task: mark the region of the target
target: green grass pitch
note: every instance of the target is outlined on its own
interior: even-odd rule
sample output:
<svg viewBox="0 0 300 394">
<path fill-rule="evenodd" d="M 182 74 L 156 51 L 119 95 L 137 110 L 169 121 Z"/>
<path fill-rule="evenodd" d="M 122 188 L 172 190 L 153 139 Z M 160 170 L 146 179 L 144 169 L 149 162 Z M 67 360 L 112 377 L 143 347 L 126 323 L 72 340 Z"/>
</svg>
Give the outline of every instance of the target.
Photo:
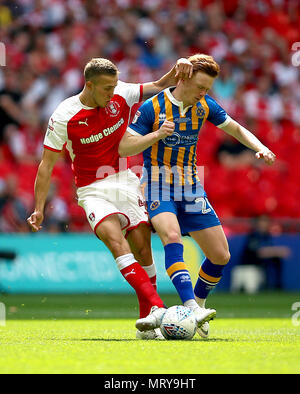
<svg viewBox="0 0 300 394">
<path fill-rule="evenodd" d="M 296 374 L 300 373 L 300 318 L 293 319 L 292 305 L 300 300 L 300 293 L 266 293 L 255 295 L 237 295 L 216 293 L 210 296 L 208 306 L 217 308 L 217 318 L 211 324 L 211 336 L 206 341 L 197 336 L 191 341 L 136 341 L 134 324 L 137 317 L 137 303 L 133 295 L 1 295 L 0 302 L 5 305 L 7 318 L 5 326 L 0 326 L 0 374 L 170 374 L 259 373 L 276 374 L 287 373 Z M 164 295 L 164 299 L 169 306 L 180 303 L 175 295 Z"/>
</svg>

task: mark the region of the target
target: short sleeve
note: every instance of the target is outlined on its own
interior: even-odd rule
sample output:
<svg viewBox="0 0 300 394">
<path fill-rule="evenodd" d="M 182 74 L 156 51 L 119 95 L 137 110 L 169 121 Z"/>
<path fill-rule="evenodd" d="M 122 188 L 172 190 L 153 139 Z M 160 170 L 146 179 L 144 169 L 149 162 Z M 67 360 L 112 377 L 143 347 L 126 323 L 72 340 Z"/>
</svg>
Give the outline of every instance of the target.
<svg viewBox="0 0 300 394">
<path fill-rule="evenodd" d="M 126 83 L 121 81 L 119 81 L 117 86 L 115 90 L 115 95 L 119 95 L 125 99 L 129 107 L 131 107 L 136 104 L 142 101 L 143 95 L 143 85 L 139 84 L 130 83 Z"/>
<path fill-rule="evenodd" d="M 226 126 L 227 122 L 228 124 L 230 120 L 230 118 L 227 113 L 213 98 L 206 94 L 205 99 L 209 108 L 209 114 L 207 120 L 211 122 L 213 124 L 218 127 L 221 127 Z"/>
<path fill-rule="evenodd" d="M 132 122 L 129 126 L 128 131 L 132 134 L 138 134 L 142 136 L 143 136 L 153 131 L 153 126 L 155 119 L 154 111 L 153 108 L 152 101 L 146 101 L 139 109 L 136 113 L 134 118 Z"/>
<path fill-rule="evenodd" d="M 62 118 L 59 114 L 54 112 L 49 121 L 47 131 L 44 140 L 44 147 L 55 152 L 61 152 L 64 146 L 67 141 L 67 123 Z"/>
</svg>

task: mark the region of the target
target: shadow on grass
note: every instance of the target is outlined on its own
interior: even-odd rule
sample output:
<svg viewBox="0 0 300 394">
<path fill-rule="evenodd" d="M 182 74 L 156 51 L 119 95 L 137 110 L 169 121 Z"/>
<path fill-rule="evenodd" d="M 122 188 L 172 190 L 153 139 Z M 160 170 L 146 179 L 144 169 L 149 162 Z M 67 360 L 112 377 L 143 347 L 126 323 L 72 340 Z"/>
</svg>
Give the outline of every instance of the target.
<svg viewBox="0 0 300 394">
<path fill-rule="evenodd" d="M 259 343 L 270 342 L 274 343 L 276 342 L 281 343 L 282 339 L 278 338 L 278 339 L 273 338 L 267 339 L 269 338 L 259 338 L 254 338 L 211 338 L 203 339 L 199 338 L 195 338 L 192 340 L 144 340 L 120 338 L 57 338 L 49 339 L 49 341 L 77 342 L 124 342 L 122 343 L 129 342 L 152 343 L 154 342 L 162 344 L 169 343 L 182 343 L 180 342 L 189 343 L 199 343 L 203 344 L 220 343 Z"/>
<path fill-rule="evenodd" d="M 210 342 L 237 342 L 237 340 L 224 338 L 198 339 L 199 338 L 191 340 L 193 341 L 177 340 L 170 340 L 166 341 L 162 340 L 144 340 L 132 339 L 110 338 L 73 338 L 75 339 L 70 338 L 68 338 L 63 339 L 51 339 L 51 341 L 57 341 L 62 340 L 60 341 L 81 342 L 141 342 L 145 342 L 168 343 L 173 342 L 171 343 L 184 342 L 184 343 L 191 342 L 203 342 L 201 343 Z"/>
</svg>

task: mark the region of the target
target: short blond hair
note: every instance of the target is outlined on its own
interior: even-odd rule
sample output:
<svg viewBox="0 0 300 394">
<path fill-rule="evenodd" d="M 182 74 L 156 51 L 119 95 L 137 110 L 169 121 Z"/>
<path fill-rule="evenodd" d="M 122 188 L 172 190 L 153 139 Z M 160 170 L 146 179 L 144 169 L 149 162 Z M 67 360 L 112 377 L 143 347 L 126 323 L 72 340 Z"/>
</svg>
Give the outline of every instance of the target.
<svg viewBox="0 0 300 394">
<path fill-rule="evenodd" d="M 94 58 L 89 61 L 85 67 L 84 72 L 85 82 L 90 81 L 95 77 L 101 75 L 113 75 L 113 76 L 117 75 L 119 71 L 118 70 L 117 66 L 109 60 L 108 59 L 100 58 Z"/>
<path fill-rule="evenodd" d="M 220 67 L 216 62 L 213 57 L 205 54 L 196 54 L 192 56 L 187 59 L 193 64 L 193 73 L 195 73 L 199 71 L 201 71 L 207 74 L 212 77 L 216 77 L 218 76 L 220 71 Z"/>
</svg>

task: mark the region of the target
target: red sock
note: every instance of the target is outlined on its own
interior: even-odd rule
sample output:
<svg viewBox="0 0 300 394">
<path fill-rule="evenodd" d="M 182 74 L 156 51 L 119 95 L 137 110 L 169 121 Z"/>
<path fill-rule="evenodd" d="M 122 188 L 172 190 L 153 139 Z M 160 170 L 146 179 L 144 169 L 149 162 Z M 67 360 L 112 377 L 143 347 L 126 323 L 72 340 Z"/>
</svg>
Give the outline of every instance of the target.
<svg viewBox="0 0 300 394">
<path fill-rule="evenodd" d="M 144 317 L 148 316 L 151 310 L 152 305 L 146 300 L 144 299 L 138 298 L 139 302 L 139 316 L 140 318 L 144 318 Z"/>
<path fill-rule="evenodd" d="M 156 275 L 152 277 L 151 276 L 150 280 L 155 290 L 157 291 L 157 279 Z"/>
<path fill-rule="evenodd" d="M 159 307 L 163 307 L 163 302 L 157 293 L 147 274 L 143 268 L 136 262 L 135 262 L 120 270 L 123 276 L 129 284 L 133 287 L 137 294 L 139 300 L 140 306 L 140 314 L 143 318 L 149 314 L 151 307 L 155 305 Z"/>
<path fill-rule="evenodd" d="M 144 270 L 146 271 L 155 290 L 157 291 L 157 280 L 155 263 L 153 262 L 154 263 L 150 266 L 143 266 Z M 146 317 L 150 313 L 152 305 L 151 306 L 147 300 L 140 300 L 140 318 Z"/>
<path fill-rule="evenodd" d="M 143 318 L 149 315 L 151 308 L 154 305 L 149 304 L 149 303 L 147 300 L 143 299 L 139 299 L 140 313 L 140 318 Z M 150 282 L 152 283 L 153 288 L 154 288 L 156 292 L 157 290 L 156 276 L 150 278 Z"/>
<path fill-rule="evenodd" d="M 157 290 L 157 278 L 155 262 L 153 261 L 152 265 L 148 266 L 143 266 L 144 270 L 146 271 L 155 290 Z"/>
<path fill-rule="evenodd" d="M 141 266 L 136 262 L 121 270 L 122 274 L 126 280 L 135 290 L 139 298 L 147 300 L 152 306 L 156 305 L 160 307 L 163 306 L 163 303 L 153 286 L 147 274 Z"/>
</svg>

